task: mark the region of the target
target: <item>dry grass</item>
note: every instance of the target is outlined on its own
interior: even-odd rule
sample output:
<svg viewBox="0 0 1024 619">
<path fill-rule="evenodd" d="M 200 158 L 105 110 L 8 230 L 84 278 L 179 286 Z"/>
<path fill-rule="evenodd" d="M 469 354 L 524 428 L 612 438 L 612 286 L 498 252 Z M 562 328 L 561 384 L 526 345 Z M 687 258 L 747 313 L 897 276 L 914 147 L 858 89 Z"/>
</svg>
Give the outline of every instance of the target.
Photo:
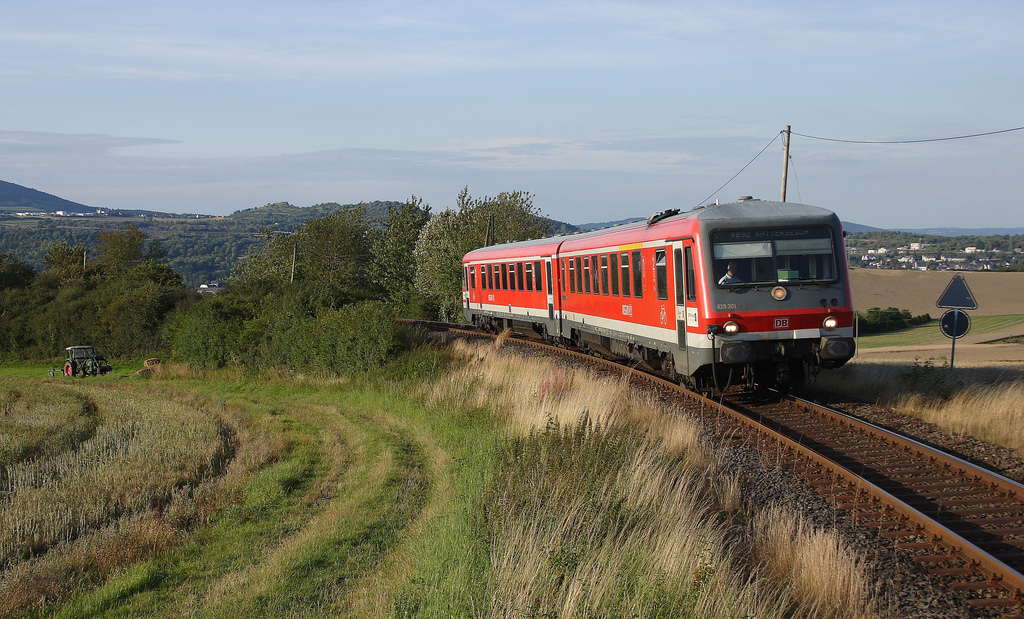
<svg viewBox="0 0 1024 619">
<path fill-rule="evenodd" d="M 848 552 L 834 534 L 811 525 L 784 506 L 769 506 L 756 515 L 751 530 L 753 539 L 754 561 L 761 571 L 787 590 L 787 598 L 796 602 L 802 614 L 814 617 L 843 617 L 857 612 L 851 607 L 850 600 L 869 600 L 872 584 L 866 576 L 863 559 Z"/>
<path fill-rule="evenodd" d="M 962 390 L 945 400 L 914 393 L 904 395 L 895 402 L 896 409 L 908 413 L 960 435 L 969 435 L 993 443 L 1019 450 L 1024 449 L 1024 382 L 979 386 L 974 386 Z"/>
<path fill-rule="evenodd" d="M 875 403 L 935 424 L 952 433 L 971 436 L 996 444 L 1019 450 L 1024 448 L 1024 379 L 1014 373 L 1008 374 L 1005 369 L 980 367 L 957 369 L 952 379 L 946 366 L 937 366 L 924 362 L 911 365 L 872 363 L 851 363 L 837 371 L 822 373 L 816 386 L 824 390 Z"/>
<path fill-rule="evenodd" d="M 596 376 L 584 370 L 498 352 L 498 347 L 459 343 L 454 346 L 468 361 L 464 368 L 432 386 L 427 401 L 494 409 L 515 437 L 503 453 L 488 514 L 492 572 L 490 616 L 754 616 L 871 617 L 875 602 L 864 585 L 841 588 L 835 599 L 823 598 L 819 587 L 792 585 L 826 579 L 836 582 L 865 583 L 862 562 L 844 550 L 835 532 L 810 529 L 781 507 L 753 523 L 776 519 L 783 528 L 770 537 L 753 525 L 746 530 L 739 483 L 707 446 L 696 423 L 629 389 L 622 378 Z M 779 543 L 788 533 L 790 544 Z"/>
<path fill-rule="evenodd" d="M 39 452 L 35 457 L 7 466 L 4 491 L 0 496 L 0 616 L 64 599 L 86 584 L 97 584 L 127 565 L 168 550 L 183 531 L 210 522 L 218 510 L 235 500 L 235 495 L 251 473 L 285 447 L 272 441 L 254 439 L 246 421 L 201 399 L 176 400 L 165 395 L 149 396 L 137 391 L 125 392 L 102 385 L 75 386 L 77 395 L 88 402 L 98 423 L 92 435 L 64 449 Z M 37 415 L 48 406 L 43 397 L 23 409 Z M 64 388 L 51 383 L 44 387 L 59 392 Z"/>
</svg>

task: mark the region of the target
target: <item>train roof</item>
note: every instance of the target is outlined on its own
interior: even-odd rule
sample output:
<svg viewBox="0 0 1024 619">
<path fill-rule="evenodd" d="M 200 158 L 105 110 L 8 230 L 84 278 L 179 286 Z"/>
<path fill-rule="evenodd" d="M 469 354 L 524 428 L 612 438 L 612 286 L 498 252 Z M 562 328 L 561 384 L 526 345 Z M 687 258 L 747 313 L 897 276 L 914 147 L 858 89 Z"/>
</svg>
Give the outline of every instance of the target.
<svg viewBox="0 0 1024 619">
<path fill-rule="evenodd" d="M 764 227 L 778 225 L 780 219 L 798 219 L 808 223 L 839 223 L 837 216 L 831 211 L 823 208 L 799 203 L 768 201 L 749 199 L 731 203 L 707 205 L 684 212 L 663 211 L 644 220 L 583 232 L 502 244 L 476 249 L 466 254 L 465 260 L 488 259 L 499 259 L 508 256 L 521 256 L 524 248 L 533 248 L 538 255 L 547 255 L 557 250 L 559 245 L 565 243 L 568 248 L 593 237 L 633 233 L 650 229 L 656 237 L 659 233 L 658 229 L 678 226 L 679 222 L 690 219 L 698 220 L 705 229 L 739 225 L 754 227 Z"/>
</svg>

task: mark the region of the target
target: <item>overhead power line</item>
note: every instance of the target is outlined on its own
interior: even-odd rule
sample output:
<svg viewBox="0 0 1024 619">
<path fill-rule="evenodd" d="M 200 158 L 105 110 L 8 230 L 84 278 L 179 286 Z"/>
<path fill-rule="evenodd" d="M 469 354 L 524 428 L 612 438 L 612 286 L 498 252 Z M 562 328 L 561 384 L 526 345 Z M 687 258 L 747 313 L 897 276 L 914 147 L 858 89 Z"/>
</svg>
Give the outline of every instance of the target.
<svg viewBox="0 0 1024 619">
<path fill-rule="evenodd" d="M 833 142 L 859 144 L 906 144 L 936 142 L 957 140 L 964 139 L 987 136 L 1024 130 L 1024 126 L 1001 130 L 974 134 L 947 137 L 923 139 L 911 140 L 885 141 L 857 140 L 830 138 L 803 134 L 795 132 L 790 132 L 794 135 L 810 139 Z"/>
<path fill-rule="evenodd" d="M 745 165 L 727 181 L 714 192 L 697 204 L 698 206 L 706 203 L 723 189 L 737 177 L 762 154 L 784 133 L 781 131 L 776 134 L 770 142 Z"/>
</svg>

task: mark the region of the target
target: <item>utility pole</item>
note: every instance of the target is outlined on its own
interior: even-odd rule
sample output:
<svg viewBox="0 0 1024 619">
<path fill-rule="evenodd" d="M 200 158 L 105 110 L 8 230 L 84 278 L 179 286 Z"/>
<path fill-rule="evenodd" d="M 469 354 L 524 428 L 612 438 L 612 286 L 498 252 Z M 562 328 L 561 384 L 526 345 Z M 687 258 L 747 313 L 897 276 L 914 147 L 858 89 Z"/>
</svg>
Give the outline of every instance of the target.
<svg viewBox="0 0 1024 619">
<path fill-rule="evenodd" d="M 83 253 L 83 277 L 85 276 L 86 270 L 86 261 L 88 250 L 84 250 Z"/>
<path fill-rule="evenodd" d="M 293 254 L 292 259 L 290 280 L 290 284 L 294 284 L 294 278 L 296 259 L 296 253 L 297 243 L 293 243 Z"/>
<path fill-rule="evenodd" d="M 790 145 L 790 138 L 791 126 L 787 124 L 784 134 L 784 164 L 782 180 L 781 197 L 781 202 L 786 202 L 788 173 L 788 165 Z"/>
<path fill-rule="evenodd" d="M 494 244 L 495 229 L 494 214 L 489 214 L 488 219 L 487 226 L 485 234 L 485 246 L 488 247 Z"/>
</svg>

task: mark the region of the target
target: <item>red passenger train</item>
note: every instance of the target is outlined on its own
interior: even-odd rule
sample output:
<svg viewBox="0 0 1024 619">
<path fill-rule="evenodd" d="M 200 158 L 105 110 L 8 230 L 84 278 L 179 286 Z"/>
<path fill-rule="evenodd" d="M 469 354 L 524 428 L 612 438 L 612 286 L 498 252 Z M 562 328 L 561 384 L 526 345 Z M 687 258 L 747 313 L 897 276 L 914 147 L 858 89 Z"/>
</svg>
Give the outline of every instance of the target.
<svg viewBox="0 0 1024 619">
<path fill-rule="evenodd" d="M 784 386 L 803 382 L 823 368 L 837 368 L 854 356 L 853 311 L 841 223 L 833 212 L 807 205 L 743 199 L 736 203 L 699 207 L 685 213 L 669 209 L 644 221 L 586 233 L 498 245 L 472 251 L 463 258 L 463 305 L 467 321 L 496 332 L 510 327 L 518 333 L 574 345 L 612 358 L 642 363 L 704 392 L 738 383 Z"/>
</svg>

